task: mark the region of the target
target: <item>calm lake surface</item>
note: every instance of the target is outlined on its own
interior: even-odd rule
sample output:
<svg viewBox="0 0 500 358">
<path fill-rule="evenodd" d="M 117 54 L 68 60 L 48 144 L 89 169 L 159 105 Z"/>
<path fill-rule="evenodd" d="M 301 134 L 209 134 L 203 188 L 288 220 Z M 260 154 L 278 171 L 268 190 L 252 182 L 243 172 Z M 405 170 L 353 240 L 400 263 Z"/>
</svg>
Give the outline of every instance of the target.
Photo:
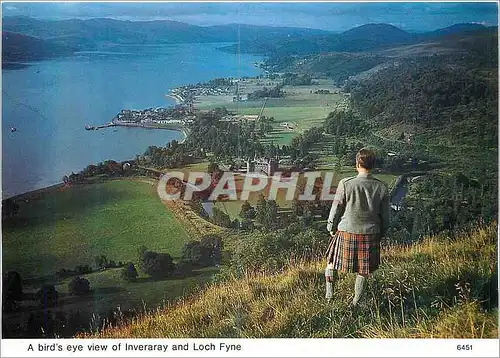
<svg viewBox="0 0 500 358">
<path fill-rule="evenodd" d="M 180 140 L 184 136 L 178 131 L 131 128 L 110 128 L 97 131 L 86 131 L 83 126 L 102 124 L 109 121 L 122 109 L 140 109 L 152 107 L 175 105 L 174 101 L 164 96 L 171 89 L 181 85 L 206 81 L 218 77 L 256 76 L 261 71 L 252 64 L 263 59 L 257 56 L 228 54 L 217 50 L 222 44 L 183 44 L 179 45 L 143 45 L 115 46 L 92 52 L 82 52 L 71 57 L 39 62 L 19 70 L 2 70 L 2 197 L 7 197 L 61 182 L 63 175 L 80 171 L 89 164 L 101 162 L 108 159 L 121 160 L 130 159 L 144 152 L 149 145 L 163 145 L 174 139 Z M 17 131 L 10 131 L 15 127 Z"/>
</svg>

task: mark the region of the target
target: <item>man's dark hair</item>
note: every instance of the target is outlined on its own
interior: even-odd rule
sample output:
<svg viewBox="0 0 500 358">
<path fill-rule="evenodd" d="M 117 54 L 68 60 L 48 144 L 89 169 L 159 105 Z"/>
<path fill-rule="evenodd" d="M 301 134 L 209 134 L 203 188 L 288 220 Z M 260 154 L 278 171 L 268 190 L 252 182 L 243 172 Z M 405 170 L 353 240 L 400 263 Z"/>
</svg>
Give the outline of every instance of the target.
<svg viewBox="0 0 500 358">
<path fill-rule="evenodd" d="M 375 159 L 376 157 L 374 152 L 370 149 L 366 148 L 361 148 L 356 155 L 356 163 L 363 168 L 370 170 L 374 167 L 375 163 Z"/>
</svg>

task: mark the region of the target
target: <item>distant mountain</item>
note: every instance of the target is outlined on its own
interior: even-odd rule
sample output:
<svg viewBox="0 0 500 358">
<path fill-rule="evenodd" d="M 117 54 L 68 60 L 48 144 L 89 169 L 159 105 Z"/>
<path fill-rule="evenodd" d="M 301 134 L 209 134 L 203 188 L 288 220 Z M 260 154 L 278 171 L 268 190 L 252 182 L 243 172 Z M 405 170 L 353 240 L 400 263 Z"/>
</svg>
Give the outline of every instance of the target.
<svg viewBox="0 0 500 358">
<path fill-rule="evenodd" d="M 315 45 L 322 44 L 316 48 L 316 52 L 300 53 L 305 47 L 300 48 L 294 52 L 290 51 L 291 45 L 286 48 L 291 54 L 286 54 L 274 52 L 264 62 L 265 69 L 271 72 L 288 72 L 299 73 L 322 77 L 326 76 L 339 85 L 343 84 L 345 80 L 366 78 L 389 66 L 396 64 L 405 59 L 434 58 L 438 61 L 445 61 L 452 58 L 456 63 L 460 57 L 465 63 L 470 62 L 483 69 L 493 69 L 498 67 L 498 32 L 496 27 L 489 27 L 467 32 L 448 32 L 444 35 L 433 37 L 427 37 L 422 40 L 408 40 L 410 44 L 404 43 L 407 39 L 403 33 L 401 37 L 380 42 L 379 46 L 368 49 L 381 38 L 377 36 L 365 45 L 365 51 L 318 51 L 324 44 L 319 41 L 315 41 Z M 359 43 L 353 42 L 351 46 L 359 46 Z M 392 41 L 400 42 L 388 45 Z M 340 40 L 337 45 L 341 44 Z"/>
<path fill-rule="evenodd" d="M 406 32 L 392 25 L 384 24 L 367 24 L 345 31 L 340 35 L 343 45 L 352 48 L 356 47 L 360 49 L 391 45 L 398 43 L 407 43 L 412 41 L 415 39 L 415 35 Z"/>
<path fill-rule="evenodd" d="M 203 29 L 224 38 L 229 42 L 242 41 L 240 42 L 260 41 L 295 38 L 310 37 L 322 35 L 327 35 L 331 33 L 327 31 L 315 29 L 291 27 L 283 27 L 261 26 L 241 24 L 230 24 L 226 25 L 218 25 L 206 27 Z"/>
<path fill-rule="evenodd" d="M 461 24 L 456 24 L 451 26 L 422 34 L 421 37 L 438 37 L 447 35 L 460 34 L 465 34 L 486 29 L 486 26 L 480 24 L 468 23 L 463 23 Z"/>
<path fill-rule="evenodd" d="M 367 24 L 351 29 L 339 34 L 321 30 L 289 27 L 279 27 L 233 24 L 210 26 L 197 26 L 175 21 L 160 20 L 156 21 L 124 21 L 105 18 L 98 18 L 85 20 L 77 19 L 54 21 L 36 19 L 28 17 L 4 17 L 3 22 L 3 31 L 31 36 L 30 40 L 20 38 L 16 45 L 11 37 L 7 54 L 16 58 L 45 58 L 42 43 L 33 46 L 37 51 L 31 55 L 27 48 L 22 48 L 30 42 L 36 41 L 32 38 L 49 41 L 46 53 L 68 53 L 69 49 L 74 50 L 88 50 L 97 48 L 102 45 L 113 44 L 142 44 L 183 43 L 232 42 L 237 44 L 220 48 L 225 51 L 235 53 L 251 53 L 262 54 L 270 57 L 296 55 L 301 56 L 305 55 L 335 52 L 370 52 L 427 42 L 446 41 L 451 38 L 462 38 L 474 33 L 491 30 L 479 24 L 459 24 L 423 34 L 413 34 L 388 24 Z"/>
<path fill-rule="evenodd" d="M 180 22 L 163 20 L 155 21 L 124 21 L 105 18 L 100 18 L 84 20 L 76 19 L 56 21 L 40 20 L 27 17 L 4 17 L 3 22 L 3 30 L 14 32 L 43 39 L 49 39 L 57 43 L 76 46 L 86 50 L 102 43 L 186 43 L 272 41 L 281 40 L 290 37 L 319 35 L 328 33 L 327 31 L 297 28 L 243 25 L 235 24 L 203 27 Z"/>
<path fill-rule="evenodd" d="M 29 36 L 3 31 L 2 34 L 2 63 L 17 63 L 25 61 L 34 61 L 41 60 L 58 56 L 69 55 L 73 53 L 75 49 L 68 46 L 64 46 L 59 44 Z"/>
<path fill-rule="evenodd" d="M 451 36 L 467 36 L 478 32 L 485 31 L 486 27 L 478 24 L 459 24 L 427 33 L 419 34 L 409 33 L 389 24 L 366 24 L 346 31 L 340 34 L 327 34 L 298 38 L 288 38 L 271 44 L 260 41 L 250 42 L 241 44 L 238 49 L 236 46 L 230 46 L 223 49 L 230 52 L 241 51 L 251 53 L 259 53 L 276 56 L 294 55 L 302 55 L 326 52 L 358 52 L 378 50 L 397 46 L 408 45 L 439 39 L 443 40 Z"/>
</svg>

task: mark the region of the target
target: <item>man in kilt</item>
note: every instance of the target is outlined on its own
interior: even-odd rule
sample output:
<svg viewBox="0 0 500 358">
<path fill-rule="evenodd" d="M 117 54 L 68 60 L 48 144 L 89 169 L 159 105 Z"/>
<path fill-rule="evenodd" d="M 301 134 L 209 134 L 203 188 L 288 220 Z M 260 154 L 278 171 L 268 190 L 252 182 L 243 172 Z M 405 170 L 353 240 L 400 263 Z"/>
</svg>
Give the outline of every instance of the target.
<svg viewBox="0 0 500 358">
<path fill-rule="evenodd" d="M 343 179 L 339 182 L 329 215 L 327 229 L 330 233 L 331 239 L 327 252 L 327 268 L 325 272 L 327 285 L 333 285 L 338 271 L 345 272 L 353 272 L 357 273 L 355 284 L 355 293 L 352 305 L 357 305 L 364 291 L 366 277 L 377 269 L 380 263 L 380 239 L 386 234 L 389 223 L 389 193 L 387 185 L 374 177 L 370 172 L 375 163 L 375 154 L 371 149 L 363 148 L 356 154 L 356 168 L 358 172 L 357 176 Z M 327 289 L 327 298 L 331 298 L 329 294 Z"/>
</svg>

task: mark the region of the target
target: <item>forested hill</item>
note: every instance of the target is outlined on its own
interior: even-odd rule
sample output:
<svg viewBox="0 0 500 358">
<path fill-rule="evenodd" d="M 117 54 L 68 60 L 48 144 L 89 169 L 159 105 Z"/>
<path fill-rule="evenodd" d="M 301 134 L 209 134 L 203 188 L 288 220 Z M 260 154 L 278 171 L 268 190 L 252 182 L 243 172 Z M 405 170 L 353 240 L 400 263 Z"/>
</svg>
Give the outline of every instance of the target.
<svg viewBox="0 0 500 358">
<path fill-rule="evenodd" d="M 432 42 L 451 35 L 469 35 L 475 32 L 487 30 L 496 31 L 496 27 L 487 27 L 476 24 L 459 24 L 425 33 L 410 33 L 388 24 L 366 24 L 338 34 L 332 33 L 306 37 L 290 37 L 270 43 L 262 39 L 255 41 L 242 41 L 243 44 L 224 47 L 225 51 L 234 52 L 238 51 L 263 54 L 272 57 L 292 55 L 303 55 L 330 52 L 348 52 L 369 51 L 403 45 L 409 45 L 424 42 Z"/>
<path fill-rule="evenodd" d="M 59 44 L 52 42 L 29 36 L 3 31 L 2 34 L 2 63 L 5 65 L 9 63 L 38 60 L 59 56 L 72 54 L 75 49 L 74 47 Z"/>
<path fill-rule="evenodd" d="M 496 27 L 481 27 L 457 26 L 455 30 L 445 29 L 441 32 L 419 35 L 417 43 L 400 43 L 372 48 L 367 43 L 368 39 L 362 40 L 366 43 L 363 51 L 343 52 L 334 51 L 330 52 L 310 53 L 305 55 L 295 54 L 272 54 L 266 59 L 264 67 L 271 72 L 285 72 L 300 73 L 320 77 L 327 77 L 332 79 L 340 85 L 353 76 L 364 77 L 373 74 L 386 67 L 407 60 L 418 60 L 436 56 L 435 63 L 450 61 L 454 63 L 461 60 L 461 67 L 466 66 L 493 68 L 497 66 L 498 55 L 496 51 L 497 47 L 498 36 Z M 375 36 L 376 41 L 381 42 L 380 37 Z M 404 33 L 400 35 L 400 39 L 405 37 Z M 358 31 L 356 36 L 360 36 Z"/>
<path fill-rule="evenodd" d="M 78 19 L 61 20 L 57 21 L 41 20 L 28 17 L 4 17 L 2 26 L 4 30 L 44 39 L 49 39 L 55 42 L 67 45 L 77 46 L 81 49 L 88 49 L 93 48 L 103 43 L 119 44 L 162 43 L 186 43 L 256 41 L 268 41 L 272 42 L 291 37 L 305 37 L 328 34 L 321 30 L 301 28 L 242 25 L 235 24 L 212 26 L 196 26 L 181 22 L 164 20 L 148 21 L 124 21 L 105 18 L 97 18 L 84 20 Z"/>
</svg>

